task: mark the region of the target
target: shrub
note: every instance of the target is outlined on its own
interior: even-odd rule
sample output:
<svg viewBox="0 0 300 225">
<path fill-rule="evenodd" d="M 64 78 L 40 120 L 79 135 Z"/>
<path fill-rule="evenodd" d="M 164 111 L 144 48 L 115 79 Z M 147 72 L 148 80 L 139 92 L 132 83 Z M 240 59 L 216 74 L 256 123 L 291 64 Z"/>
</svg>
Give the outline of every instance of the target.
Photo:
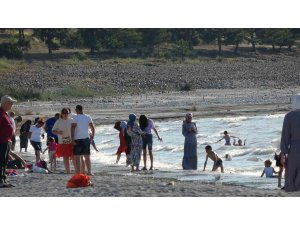
<svg viewBox="0 0 300 225">
<path fill-rule="evenodd" d="M 74 60 L 86 60 L 87 59 L 87 55 L 83 52 L 76 52 L 70 57 Z"/>
<path fill-rule="evenodd" d="M 21 49 L 18 45 L 18 44 L 7 43 L 3 43 L 1 44 L 0 45 L 0 57 L 5 57 L 9 59 L 18 59 L 22 57 L 23 55 L 23 53 Z"/>
</svg>

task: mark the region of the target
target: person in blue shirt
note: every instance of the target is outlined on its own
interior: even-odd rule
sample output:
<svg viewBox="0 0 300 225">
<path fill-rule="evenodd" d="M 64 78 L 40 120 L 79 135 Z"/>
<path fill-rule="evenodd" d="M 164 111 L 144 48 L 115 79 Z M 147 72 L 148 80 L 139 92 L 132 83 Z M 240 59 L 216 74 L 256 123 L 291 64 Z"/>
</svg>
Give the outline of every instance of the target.
<svg viewBox="0 0 300 225">
<path fill-rule="evenodd" d="M 48 141 L 49 137 L 53 137 L 54 138 L 56 143 L 58 143 L 58 136 L 52 133 L 52 129 L 57 119 L 58 120 L 60 116 L 60 114 L 58 113 L 56 113 L 55 116 L 50 118 L 46 120 L 45 126 L 45 130 L 47 134 L 47 139 Z"/>
</svg>

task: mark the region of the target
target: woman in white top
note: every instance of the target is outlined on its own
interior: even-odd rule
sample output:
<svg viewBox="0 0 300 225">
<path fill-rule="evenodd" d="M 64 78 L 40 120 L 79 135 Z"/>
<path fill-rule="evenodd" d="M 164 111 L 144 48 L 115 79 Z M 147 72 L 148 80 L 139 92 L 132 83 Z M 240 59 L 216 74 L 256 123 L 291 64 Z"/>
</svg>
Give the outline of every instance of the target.
<svg viewBox="0 0 300 225">
<path fill-rule="evenodd" d="M 73 147 L 71 139 L 71 131 L 72 119 L 68 118 L 69 113 L 67 108 L 63 108 L 61 111 L 60 119 L 57 120 L 54 125 L 52 129 L 52 133 L 58 135 L 58 148 L 56 152 L 57 157 L 63 157 L 64 164 L 65 170 L 66 168 L 66 173 L 70 174 L 70 158 L 73 159 Z"/>
<path fill-rule="evenodd" d="M 45 123 L 43 119 L 39 119 L 36 124 L 31 126 L 30 128 L 28 137 L 29 137 L 31 145 L 32 145 L 35 151 L 36 158 L 36 162 L 37 164 L 40 160 L 41 162 L 40 153 L 42 150 L 42 137 L 44 132 L 43 131 L 43 127 L 44 123 Z"/>
</svg>

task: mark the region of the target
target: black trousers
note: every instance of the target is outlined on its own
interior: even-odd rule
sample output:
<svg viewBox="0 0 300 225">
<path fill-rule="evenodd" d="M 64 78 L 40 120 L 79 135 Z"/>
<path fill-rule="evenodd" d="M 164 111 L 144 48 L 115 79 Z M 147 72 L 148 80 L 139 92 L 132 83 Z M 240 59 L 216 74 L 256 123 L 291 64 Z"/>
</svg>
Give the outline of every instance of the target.
<svg viewBox="0 0 300 225">
<path fill-rule="evenodd" d="M 0 180 L 5 180 L 6 178 L 6 173 L 5 175 L 8 160 L 9 152 L 10 148 L 9 143 L 0 143 Z"/>
</svg>

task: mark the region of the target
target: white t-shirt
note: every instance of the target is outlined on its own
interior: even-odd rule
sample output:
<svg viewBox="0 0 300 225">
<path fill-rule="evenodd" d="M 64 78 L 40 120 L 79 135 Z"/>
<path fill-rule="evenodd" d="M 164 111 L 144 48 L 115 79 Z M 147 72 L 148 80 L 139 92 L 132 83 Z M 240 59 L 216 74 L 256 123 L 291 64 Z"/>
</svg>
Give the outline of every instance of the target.
<svg viewBox="0 0 300 225">
<path fill-rule="evenodd" d="M 52 129 L 52 131 L 54 130 L 61 131 L 63 132 L 62 136 L 61 134 L 56 135 L 58 136 L 58 143 L 61 144 L 67 144 L 71 143 L 71 127 L 73 120 L 69 118 L 65 120 L 60 118 L 55 123 Z"/>
<path fill-rule="evenodd" d="M 73 113 L 69 113 L 71 114 L 68 114 L 68 118 L 72 119 L 78 114 Z"/>
<path fill-rule="evenodd" d="M 43 128 L 41 127 L 36 127 L 36 125 L 32 125 L 30 128 L 29 132 L 32 132 L 30 139 L 31 141 L 40 142 L 42 141 L 41 136 L 44 132 L 43 133 Z"/>
<path fill-rule="evenodd" d="M 76 123 L 77 125 L 75 129 L 74 138 L 75 140 L 80 139 L 84 139 L 89 138 L 89 124 L 92 123 L 92 120 L 90 116 L 85 114 L 77 114 L 74 118 L 72 123 Z"/>
<path fill-rule="evenodd" d="M 13 128 L 14 134 L 16 133 L 16 126 L 15 121 L 13 117 L 9 116 L 9 118 L 12 124 Z"/>
</svg>

